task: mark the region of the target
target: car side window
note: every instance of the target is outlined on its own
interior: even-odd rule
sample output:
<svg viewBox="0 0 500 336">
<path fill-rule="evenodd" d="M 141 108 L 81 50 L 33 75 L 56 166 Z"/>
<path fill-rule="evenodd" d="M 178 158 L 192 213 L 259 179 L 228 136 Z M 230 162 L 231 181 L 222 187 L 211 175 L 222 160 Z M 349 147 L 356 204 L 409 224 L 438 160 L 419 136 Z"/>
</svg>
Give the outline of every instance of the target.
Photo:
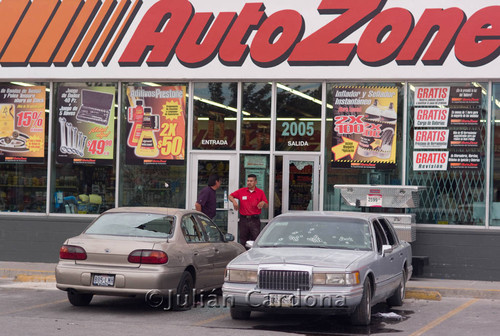
<svg viewBox="0 0 500 336">
<path fill-rule="evenodd" d="M 379 221 L 383 230 L 386 235 L 387 238 L 390 245 L 394 246 L 398 244 L 398 240 L 397 236 L 390 225 L 385 218 L 379 218 Z"/>
<path fill-rule="evenodd" d="M 381 254 L 382 252 L 382 246 L 388 244 L 388 242 L 384 232 L 380 224 L 377 220 L 373 220 L 373 227 L 374 227 L 378 253 Z"/>
<path fill-rule="evenodd" d="M 181 226 L 183 234 L 185 238 L 186 242 L 190 243 L 193 242 L 206 242 L 205 236 L 203 233 L 203 231 L 199 225 L 193 217 L 194 216 L 184 216 L 182 219 Z"/>
<path fill-rule="evenodd" d="M 210 220 L 206 217 L 205 216 L 197 215 L 197 217 L 201 225 L 205 231 L 207 235 L 209 243 L 210 242 L 223 242 L 224 240 L 222 234 L 217 226 Z"/>
</svg>

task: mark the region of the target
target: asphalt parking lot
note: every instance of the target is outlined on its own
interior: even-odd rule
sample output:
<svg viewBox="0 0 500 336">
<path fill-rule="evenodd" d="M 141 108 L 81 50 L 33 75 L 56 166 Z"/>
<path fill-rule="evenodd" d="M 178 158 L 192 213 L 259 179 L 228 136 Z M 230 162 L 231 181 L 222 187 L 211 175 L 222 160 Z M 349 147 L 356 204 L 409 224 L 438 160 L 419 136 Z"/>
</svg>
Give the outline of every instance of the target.
<svg viewBox="0 0 500 336">
<path fill-rule="evenodd" d="M 22 274 L 31 278 L 18 279 L 6 275 L 5 269 L 0 275 L 0 321 L 3 333 L 11 335 L 52 335 L 62 332 L 74 335 L 101 335 L 111 333 L 118 333 L 122 335 L 155 334 L 160 330 L 173 334 L 195 335 L 194 334 L 230 336 L 236 333 L 247 335 L 404 335 L 416 336 L 421 335 L 499 335 L 496 325 L 500 312 L 500 299 L 494 297 L 500 293 L 496 288 L 497 283 L 440 281 L 429 279 L 415 279 L 409 283 L 409 294 L 403 306 L 393 309 L 382 303 L 374 307 L 371 326 L 365 327 L 354 327 L 342 316 L 291 314 L 270 314 L 253 312 L 250 321 L 235 321 L 230 318 L 229 309 L 205 302 L 199 302 L 190 311 L 180 312 L 166 311 L 160 308 L 155 309 L 148 306 L 143 298 L 123 298 L 96 296 L 89 307 L 74 307 L 67 301 L 65 293 L 56 289 L 54 282 L 50 281 L 50 274 Z M 412 290 L 421 295 L 412 297 Z M 33 281 L 39 280 L 44 276 L 47 282 Z"/>
</svg>

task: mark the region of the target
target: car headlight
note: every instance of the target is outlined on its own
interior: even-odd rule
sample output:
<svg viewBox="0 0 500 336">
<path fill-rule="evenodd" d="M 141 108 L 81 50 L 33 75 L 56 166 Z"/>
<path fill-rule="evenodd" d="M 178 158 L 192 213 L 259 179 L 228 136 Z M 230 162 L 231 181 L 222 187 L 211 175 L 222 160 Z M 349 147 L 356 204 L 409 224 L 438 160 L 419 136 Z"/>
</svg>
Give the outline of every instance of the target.
<svg viewBox="0 0 500 336">
<path fill-rule="evenodd" d="M 348 286 L 360 284 L 360 279 L 359 272 L 355 272 L 347 273 L 313 273 L 313 285 L 327 285 Z"/>
<path fill-rule="evenodd" d="M 224 280 L 227 282 L 251 283 L 257 283 L 257 271 L 255 270 L 250 270 L 230 269 L 226 269 L 225 278 Z"/>
</svg>

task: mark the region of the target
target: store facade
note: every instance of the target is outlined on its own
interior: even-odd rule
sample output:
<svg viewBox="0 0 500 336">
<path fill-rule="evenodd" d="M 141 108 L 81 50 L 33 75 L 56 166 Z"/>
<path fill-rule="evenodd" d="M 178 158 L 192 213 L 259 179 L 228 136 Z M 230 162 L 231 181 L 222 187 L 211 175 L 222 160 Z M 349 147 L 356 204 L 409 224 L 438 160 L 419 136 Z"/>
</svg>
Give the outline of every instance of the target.
<svg viewBox="0 0 500 336">
<path fill-rule="evenodd" d="M 416 255 L 430 257 L 423 274 L 429 277 L 500 280 L 500 268 L 494 258 L 500 250 L 500 179 L 498 157 L 500 102 L 500 77 L 498 73 L 500 46 L 500 7 L 493 1 L 424 1 L 408 4 L 395 1 L 269 1 L 265 2 L 180 0 L 176 1 L 5 1 L 0 2 L 0 14 L 6 24 L 0 38 L 0 254 L 2 260 L 56 261 L 59 246 L 65 238 L 80 232 L 98 214 L 112 207 L 137 205 L 193 208 L 196 196 L 211 174 L 218 174 L 223 182 L 217 193 L 217 223 L 226 230 L 236 234 L 237 215 L 226 195 L 245 184 L 247 174 L 255 174 L 271 205 L 263 215 L 263 225 L 280 213 L 299 210 L 377 211 L 383 197 L 371 194 L 369 206 L 360 209 L 343 203 L 337 185 L 393 185 L 423 187 L 417 209 L 386 209 L 382 211 L 413 213 L 417 224 L 417 239 L 412 244 Z"/>
</svg>

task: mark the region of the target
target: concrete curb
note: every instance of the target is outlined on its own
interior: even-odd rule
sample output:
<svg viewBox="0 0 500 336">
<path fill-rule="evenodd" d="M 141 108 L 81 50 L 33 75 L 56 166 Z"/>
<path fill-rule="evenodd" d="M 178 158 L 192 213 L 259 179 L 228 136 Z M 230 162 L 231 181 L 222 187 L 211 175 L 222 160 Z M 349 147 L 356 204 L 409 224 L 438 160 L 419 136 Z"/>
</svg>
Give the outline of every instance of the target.
<svg viewBox="0 0 500 336">
<path fill-rule="evenodd" d="M 405 298 L 408 299 L 429 300 L 437 301 L 441 301 L 442 297 L 442 295 L 437 291 L 431 289 L 427 290 L 426 290 L 407 289 L 406 291 Z"/>
<path fill-rule="evenodd" d="M 422 298 L 423 300 L 424 293 L 431 295 L 431 293 L 438 293 L 442 297 L 472 298 L 485 299 L 500 300 L 500 290 L 490 289 L 459 288 L 443 287 L 414 287 L 410 288 L 407 288 L 407 292 L 406 297 L 413 296 L 416 298 Z M 432 300 L 428 298 L 424 299 Z"/>
<path fill-rule="evenodd" d="M 0 278 L 12 279 L 17 282 L 55 282 L 55 272 L 52 270 L 23 269 L 14 268 L 0 268 Z"/>
<path fill-rule="evenodd" d="M 55 275 L 35 275 L 19 274 L 15 276 L 13 281 L 18 282 L 50 282 L 54 283 L 56 282 Z"/>
</svg>

